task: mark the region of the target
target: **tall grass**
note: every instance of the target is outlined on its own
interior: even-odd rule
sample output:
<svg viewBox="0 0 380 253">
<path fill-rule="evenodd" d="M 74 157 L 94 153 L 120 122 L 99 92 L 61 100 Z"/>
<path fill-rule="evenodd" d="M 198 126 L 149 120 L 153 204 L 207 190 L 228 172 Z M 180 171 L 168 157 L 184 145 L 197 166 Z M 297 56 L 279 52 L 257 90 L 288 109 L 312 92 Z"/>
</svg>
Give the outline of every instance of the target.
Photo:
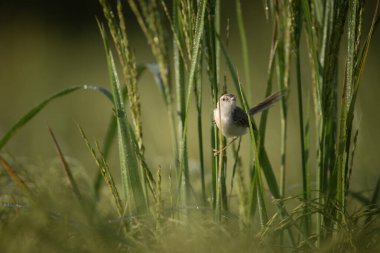
<svg viewBox="0 0 380 253">
<path fill-rule="evenodd" d="M 348 204 L 350 178 L 359 131 L 353 124 L 357 96 L 372 36 L 379 22 L 378 3 L 365 39 L 363 24 L 364 3 L 358 0 L 342 1 L 264 1 L 273 30 L 268 63 L 266 97 L 276 89 L 283 91 L 279 118 L 281 123 L 280 165 L 278 170 L 270 159 L 266 149 L 266 138 L 268 111 L 262 112 L 259 125 L 248 115 L 253 92 L 257 87 L 251 83 L 251 68 L 247 33 L 251 32 L 244 22 L 244 1 L 236 0 L 237 25 L 240 36 L 244 73 L 243 82 L 225 43 L 220 22 L 225 18 L 221 12 L 222 1 L 218 0 L 173 0 L 171 7 L 165 0 L 117 1 L 100 0 L 104 17 L 98 17 L 98 23 L 104 46 L 112 93 L 98 86 L 81 86 L 62 91 L 46 99 L 21 118 L 0 140 L 0 150 L 4 147 L 16 131 L 25 125 L 52 100 L 80 89 L 94 88 L 106 95 L 112 104 L 113 111 L 103 148 L 93 146 L 81 127 L 80 131 L 100 172 L 94 184 L 95 197 L 84 200 L 56 138 L 52 136 L 75 194 L 80 201 L 90 201 L 95 209 L 95 218 L 85 221 L 92 229 L 91 235 L 111 249 L 145 251 L 170 251 L 168 234 L 184 233 L 182 241 L 186 241 L 190 228 L 208 237 L 214 231 L 222 238 L 238 234 L 247 241 L 238 246 L 243 250 L 259 250 L 250 241 L 258 243 L 260 250 L 305 251 L 321 249 L 329 243 L 332 251 L 354 250 L 359 247 L 373 249 L 378 246 L 377 231 L 373 230 L 368 240 L 359 241 L 367 230 L 354 234 L 352 230 L 370 226 L 379 209 L 375 205 L 380 187 L 376 187 L 371 201 L 356 193 L 350 193 L 362 202 L 365 212 L 352 217 Z M 144 69 L 150 70 L 158 84 L 159 91 L 167 107 L 173 157 L 170 162 L 175 169 L 175 175 L 163 176 L 169 169 L 156 164 L 156 174 L 148 164 L 149 157 L 145 157 L 145 148 L 150 142 L 143 137 L 143 125 L 138 80 Z M 208 106 L 214 108 L 226 88 L 237 95 L 249 119 L 249 145 L 249 162 L 242 162 L 240 142 L 234 151 L 233 166 L 226 162 L 230 152 L 224 151 L 215 156 L 213 149 L 222 149 L 226 141 L 212 120 L 202 121 L 203 109 Z M 131 48 L 125 15 L 127 7 L 133 12 L 152 52 L 155 63 L 139 65 Z M 102 201 L 100 193 L 102 185 L 98 179 L 105 181 L 116 207 L 110 209 L 118 215 L 117 226 L 107 226 L 107 231 L 120 231 L 115 238 L 107 238 L 97 226 L 97 220 L 104 220 L 100 210 L 96 210 Z M 288 102 L 298 101 L 300 153 L 288 152 Z M 287 192 L 288 156 L 300 157 L 298 172 L 302 181 L 302 190 L 295 196 Z M 196 131 L 199 154 L 199 188 L 194 187 L 197 179 L 189 171 L 189 131 Z M 116 184 L 108 164 L 108 154 L 115 138 L 118 142 L 121 187 Z M 14 183 L 30 200 L 31 190 L 4 157 L 0 155 L 0 162 Z M 228 197 L 227 176 L 231 172 L 234 184 L 237 200 Z M 196 110 L 197 129 L 189 129 L 189 121 L 193 119 L 189 109 L 194 105 Z M 221 66 L 226 66 L 231 83 L 227 85 L 221 81 Z M 312 83 L 302 82 L 306 67 L 310 70 Z M 302 49 L 309 55 L 309 65 L 301 64 Z M 204 137 L 207 131 L 211 132 L 211 147 L 205 145 Z M 310 124 L 315 124 L 315 141 L 311 139 Z M 163 188 L 166 181 L 169 185 L 169 196 L 165 196 Z M 210 98 L 210 105 L 205 102 L 206 93 Z M 348 41 L 345 49 L 343 40 Z M 157 134 L 164 130 L 157 128 Z M 272 87 L 275 82 L 279 88 Z M 316 182 L 316 189 L 311 183 Z"/>
</svg>

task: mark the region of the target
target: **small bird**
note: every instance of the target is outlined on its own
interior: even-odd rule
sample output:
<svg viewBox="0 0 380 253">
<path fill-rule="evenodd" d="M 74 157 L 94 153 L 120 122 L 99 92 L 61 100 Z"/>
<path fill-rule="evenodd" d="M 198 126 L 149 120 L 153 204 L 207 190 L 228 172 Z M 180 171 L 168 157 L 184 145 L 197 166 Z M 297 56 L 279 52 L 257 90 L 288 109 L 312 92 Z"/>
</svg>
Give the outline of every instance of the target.
<svg viewBox="0 0 380 253">
<path fill-rule="evenodd" d="M 220 98 L 217 104 L 217 108 L 214 109 L 214 120 L 217 126 L 225 137 L 235 137 L 223 150 L 230 144 L 239 137 L 247 133 L 247 130 L 249 126 L 249 121 L 248 117 L 246 113 L 243 109 L 236 105 L 236 96 L 232 94 L 223 94 Z M 271 95 L 255 106 L 248 111 L 250 116 L 263 111 L 267 109 L 280 100 L 283 94 L 279 91 Z M 222 151 L 218 151 L 215 153 L 219 153 Z"/>
</svg>

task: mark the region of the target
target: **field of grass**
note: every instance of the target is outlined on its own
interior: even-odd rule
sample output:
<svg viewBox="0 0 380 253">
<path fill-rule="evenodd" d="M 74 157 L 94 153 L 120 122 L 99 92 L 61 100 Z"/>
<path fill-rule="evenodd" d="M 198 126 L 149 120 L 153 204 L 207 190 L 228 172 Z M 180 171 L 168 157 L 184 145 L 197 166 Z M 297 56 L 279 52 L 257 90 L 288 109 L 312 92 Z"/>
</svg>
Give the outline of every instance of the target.
<svg viewBox="0 0 380 253">
<path fill-rule="evenodd" d="M 360 0 L 340 1 L 283 1 L 263 0 L 261 9 L 271 27 L 270 52 L 265 59 L 265 92 L 258 95 L 258 85 L 253 83 L 253 60 L 250 56 L 252 42 L 250 38 L 250 10 L 245 9 L 245 1 L 234 0 L 233 5 L 236 20 L 232 21 L 220 11 L 225 3 L 220 0 L 134 0 L 118 1 L 98 0 L 103 13 L 96 20 L 103 45 L 109 85 L 79 85 L 59 90 L 43 99 L 16 121 L 8 131 L 0 132 L 0 252 L 290 252 L 377 252 L 380 248 L 379 210 L 380 174 L 376 174 L 375 184 L 351 187 L 352 176 L 360 170 L 355 159 L 360 147 L 358 140 L 365 131 L 360 124 L 357 102 L 368 55 L 378 54 L 371 43 L 379 28 L 379 1 L 371 8 Z M 109 107 L 108 127 L 101 139 L 95 139 L 81 117 L 73 133 L 82 142 L 97 169 L 95 177 L 90 176 L 79 161 L 83 158 L 64 155 L 67 143 L 52 129 L 48 131 L 56 153 L 56 161 L 42 168 L 5 149 L 28 124 L 54 101 L 68 99 L 79 91 L 97 93 L 99 99 Z M 236 95 L 240 106 L 247 112 L 256 102 L 280 89 L 283 95 L 279 104 L 250 120 L 248 133 L 217 156 L 212 150 L 222 149 L 230 140 L 225 139 L 214 123 L 211 113 L 221 95 L 228 92 Z M 138 55 L 131 40 L 129 20 L 132 13 L 154 60 L 144 63 L 137 61 Z M 141 93 L 141 77 L 150 75 L 156 86 L 154 94 Z M 158 98 L 166 109 L 160 110 L 150 103 L 150 116 L 143 115 L 144 101 Z M 153 149 L 167 151 L 171 154 L 160 159 L 149 158 Z M 166 136 L 155 147 L 147 137 Z M 238 35 L 239 44 L 229 45 L 233 35 Z M 242 54 L 237 63 L 232 52 Z M 297 179 L 297 185 L 290 184 L 288 178 Z M 271 124 L 279 125 L 275 134 Z"/>
</svg>

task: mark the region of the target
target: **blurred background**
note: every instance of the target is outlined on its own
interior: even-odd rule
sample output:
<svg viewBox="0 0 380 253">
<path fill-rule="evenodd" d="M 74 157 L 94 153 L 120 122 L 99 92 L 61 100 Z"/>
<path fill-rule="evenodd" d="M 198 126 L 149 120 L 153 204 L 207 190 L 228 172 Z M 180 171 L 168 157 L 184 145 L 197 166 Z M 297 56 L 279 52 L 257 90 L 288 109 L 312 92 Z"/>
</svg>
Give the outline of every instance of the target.
<svg viewBox="0 0 380 253">
<path fill-rule="evenodd" d="M 33 106 L 55 92 L 75 85 L 96 84 L 109 88 L 108 76 L 103 47 L 95 17 L 102 17 L 98 2 L 94 0 L 68 0 L 62 1 L 30 0 L 8 1 L 0 0 L 0 137 L 4 134 L 15 122 Z M 53 102 L 12 138 L 5 148 L 6 152 L 16 157 L 16 160 L 30 162 L 40 166 L 48 164 L 56 158 L 55 148 L 48 132 L 48 126 L 53 129 L 65 154 L 75 160 L 86 169 L 86 173 L 93 175 L 97 174 L 97 169 L 76 127 L 76 123 L 82 126 L 90 139 L 102 142 L 112 110 L 109 102 L 96 92 L 85 92 L 81 91 L 67 96 Z M 380 31 L 375 31 L 360 89 L 355 123 L 359 128 L 359 136 L 354 169 L 352 177 L 352 187 L 357 190 L 368 190 L 372 188 L 380 174 L 380 157 L 379 153 L 380 131 L 379 97 L 380 93 Z M 150 73 L 145 73 L 139 83 L 142 104 L 143 126 L 147 158 L 153 169 L 159 165 L 165 168 L 173 167 L 172 148 L 169 141 L 169 128 L 165 106 L 154 81 Z M 251 78 L 254 91 L 252 105 L 264 98 L 272 29 L 272 23 L 265 18 L 263 1 L 242 1 L 248 40 L 251 68 Z M 288 146 L 288 179 L 296 193 L 300 191 L 300 162 L 298 128 L 298 112 L 294 79 L 292 79 L 290 90 Z M 222 32 L 229 22 L 230 31 L 228 50 L 241 76 L 243 71 L 239 37 L 235 14 L 235 5 L 233 1 L 222 1 Z M 153 59 L 146 41 L 131 12 L 127 8 L 126 13 L 128 35 L 138 63 L 152 63 Z M 272 109 L 268 123 L 267 140 L 267 149 L 275 168 L 279 166 L 280 152 L 280 122 L 279 105 Z M 208 98 L 211 94 L 206 77 L 204 81 L 204 136 L 206 158 L 209 159 L 211 151 L 209 137 L 212 107 Z M 196 131 L 189 131 L 191 167 L 195 177 L 198 172 L 198 155 Z M 367 1 L 363 34 L 367 33 L 375 1 Z M 303 84 L 307 90 L 310 85 L 308 58 L 304 54 L 303 61 Z M 246 156 L 248 149 L 248 137 L 243 140 L 242 154 Z M 116 156 L 118 152 L 113 152 L 112 164 L 117 168 Z M 189 129 L 196 129 L 195 113 Z M 206 159 L 208 171 L 211 163 Z M 341 50 L 344 56 L 345 41 Z M 228 73 L 226 67 L 222 72 Z M 343 68 L 344 60 L 339 67 Z M 231 80 L 227 76 L 227 83 Z"/>
</svg>

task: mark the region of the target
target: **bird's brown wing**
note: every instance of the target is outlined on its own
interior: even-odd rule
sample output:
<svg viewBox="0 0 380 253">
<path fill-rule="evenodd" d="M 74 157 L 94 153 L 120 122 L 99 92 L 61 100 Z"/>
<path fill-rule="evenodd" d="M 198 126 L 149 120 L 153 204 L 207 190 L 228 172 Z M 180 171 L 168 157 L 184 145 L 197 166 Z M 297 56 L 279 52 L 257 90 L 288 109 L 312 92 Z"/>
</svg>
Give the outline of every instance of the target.
<svg viewBox="0 0 380 253">
<path fill-rule="evenodd" d="M 245 111 L 239 107 L 236 107 L 233 112 L 233 116 L 232 114 L 233 120 L 237 126 L 244 127 L 249 127 L 249 123 L 247 115 Z"/>
</svg>

